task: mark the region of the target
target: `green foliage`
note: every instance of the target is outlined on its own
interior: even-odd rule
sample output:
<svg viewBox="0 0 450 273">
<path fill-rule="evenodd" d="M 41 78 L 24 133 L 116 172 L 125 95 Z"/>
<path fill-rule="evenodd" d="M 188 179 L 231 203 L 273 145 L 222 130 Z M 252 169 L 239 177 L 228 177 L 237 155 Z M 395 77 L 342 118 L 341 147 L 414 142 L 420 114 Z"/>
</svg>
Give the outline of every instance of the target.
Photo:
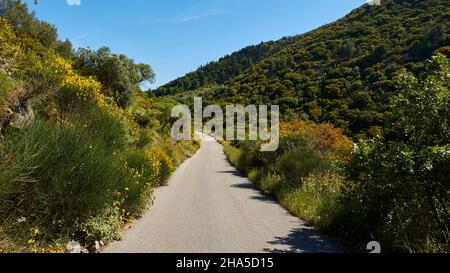
<svg viewBox="0 0 450 273">
<path fill-rule="evenodd" d="M 1 93 L 2 95 L 5 91 L 6 90 L 12 89 L 14 86 L 15 85 L 14 82 L 4 71 L 0 70 L 0 92 L 3 92 Z"/>
<path fill-rule="evenodd" d="M 348 167 L 348 177 L 353 184 L 343 201 L 347 209 L 342 221 L 337 224 L 347 232 L 346 235 L 355 238 L 353 231 L 357 229 L 361 239 L 371 237 L 394 249 L 401 249 L 409 251 L 449 251 L 450 219 L 449 215 L 450 201 L 450 172 L 448 167 L 450 163 L 450 128 L 448 122 L 450 101 L 449 76 L 449 62 L 443 55 L 437 55 L 427 66 L 423 73 L 418 78 L 403 70 L 396 78 L 396 84 L 401 88 L 398 95 L 393 98 L 392 110 L 398 117 L 397 125 L 402 135 L 401 140 L 391 141 L 378 138 L 360 143 L 354 152 Z"/>
<path fill-rule="evenodd" d="M 381 242 L 385 251 L 424 252 L 448 252 L 449 247 L 450 229 L 450 172 L 448 167 L 450 163 L 450 128 L 449 123 L 450 95 L 449 82 L 450 70 L 449 61 L 442 55 L 437 55 L 425 64 L 422 72 L 418 77 L 402 69 L 394 78 L 394 84 L 398 89 L 396 95 L 392 96 L 388 109 L 397 119 L 395 125 L 398 137 L 392 140 L 378 136 L 373 139 L 360 142 L 353 151 L 348 162 L 336 159 L 332 154 L 327 154 L 325 148 L 343 152 L 348 145 L 331 130 L 323 131 L 326 126 L 315 126 L 294 120 L 280 124 L 282 136 L 279 151 L 271 153 L 259 154 L 253 144 L 239 144 L 239 149 L 226 146 L 225 151 L 233 164 L 246 171 L 264 192 L 274 195 L 292 212 L 325 231 L 345 239 L 353 248 L 363 250 L 367 242 L 373 240 Z M 339 169 L 343 165 L 345 170 Z"/>
<path fill-rule="evenodd" d="M 277 162 L 278 168 L 284 175 L 287 180 L 294 185 L 302 184 L 301 178 L 307 177 L 311 174 L 319 172 L 322 172 L 328 168 L 330 164 L 327 161 L 327 160 L 311 147 L 303 147 L 288 151 L 279 158 Z"/>
<path fill-rule="evenodd" d="M 392 110 L 395 116 L 398 117 L 397 126 L 407 140 L 413 144 L 419 146 L 439 146 L 448 144 L 450 139 L 450 94 L 449 90 L 450 86 L 450 72 L 449 61 L 442 55 L 435 55 L 427 65 L 425 70 L 418 79 L 412 74 L 403 69 L 396 78 L 396 82 L 401 92 L 393 98 Z"/>
<path fill-rule="evenodd" d="M 73 48 L 72 44 L 69 39 L 68 41 L 67 39 L 63 41 L 57 41 L 54 50 L 62 57 L 69 60 L 73 58 Z"/>
<path fill-rule="evenodd" d="M 265 192 L 270 193 L 276 196 L 282 205 L 286 207 L 290 212 L 325 232 L 332 232 L 333 225 L 340 216 L 342 209 L 340 200 L 344 187 L 345 179 L 337 174 L 324 172 L 325 173 L 312 175 L 304 178 L 302 186 L 294 186 L 284 182 L 281 176 L 270 173 L 258 182 L 258 186 Z"/>
<path fill-rule="evenodd" d="M 128 211 L 136 216 L 142 214 L 147 207 L 151 199 L 154 188 L 158 186 L 160 182 L 156 170 L 153 169 L 152 165 L 144 150 L 132 150 L 126 152 L 124 156 L 127 165 L 134 173 L 135 179 L 126 184 L 127 192 L 127 197 L 125 203 Z"/>
<path fill-rule="evenodd" d="M 79 232 L 82 234 L 82 241 L 84 245 L 90 246 L 94 245 L 96 241 L 108 242 L 120 239 L 122 234 L 122 230 L 124 223 L 124 217 L 123 213 L 119 207 L 111 207 L 106 208 L 105 210 L 98 214 L 87 219 L 82 225 Z"/>
<path fill-rule="evenodd" d="M 232 144 L 224 142 L 224 151 L 231 163 L 239 169 L 246 173 L 251 181 L 257 184 L 262 191 L 275 197 L 292 213 L 304 219 L 309 223 L 327 231 L 340 214 L 341 209 L 339 201 L 345 180 L 338 172 L 337 167 L 344 157 L 336 157 L 335 152 L 344 153 L 346 148 L 348 140 L 340 131 L 328 124 L 317 125 L 295 120 L 291 122 L 282 123 L 280 127 L 282 136 L 280 140 L 280 148 L 274 152 L 260 152 L 258 143 L 252 142 L 241 142 Z"/>
<path fill-rule="evenodd" d="M 126 132 L 122 121 L 104 109 L 93 108 L 85 109 L 78 114 L 71 113 L 71 118 L 76 126 L 83 127 L 86 133 L 91 136 L 100 140 L 104 147 L 111 152 L 124 150 L 127 146 Z"/>
<path fill-rule="evenodd" d="M 448 178 L 450 174 L 447 167 L 450 162 L 447 150 L 436 152 L 423 153 L 415 151 L 403 143 L 385 143 L 379 141 L 361 143 L 354 153 L 353 158 L 349 166 L 349 179 L 354 183 L 341 202 L 347 207 L 340 222 L 335 223 L 339 228 L 344 231 L 344 235 L 355 240 L 363 240 L 370 237 L 383 243 L 386 251 L 400 249 L 417 252 L 426 251 L 425 245 L 431 239 L 439 243 L 435 246 L 442 251 L 448 250 L 449 226 L 448 208 L 450 204 Z M 358 229 L 358 237 L 353 233 Z"/>
<path fill-rule="evenodd" d="M 265 58 L 289 45 L 295 41 L 291 38 L 283 38 L 282 40 L 274 42 L 273 41 L 262 43 L 256 46 L 250 46 L 228 56 L 223 57 L 219 61 L 210 63 L 205 66 L 200 67 L 197 71 L 188 74 L 184 77 L 173 81 L 162 87 L 157 89 L 156 92 L 159 95 L 173 95 L 180 92 L 189 91 L 193 91 L 201 87 L 205 87 L 211 85 L 223 84 L 233 77 L 237 76 L 244 71 Z"/>
<path fill-rule="evenodd" d="M 112 54 L 109 48 L 103 47 L 95 51 L 88 49 L 79 49 L 76 53 L 74 66 L 82 75 L 91 76 L 95 76 L 102 84 L 105 89 L 105 95 L 113 98 L 118 105 L 124 107 L 128 105 L 132 97 L 139 89 L 139 83 L 143 81 L 153 81 L 155 76 L 150 66 L 143 64 L 135 64 L 134 61 L 123 55 Z"/>
<path fill-rule="evenodd" d="M 236 163 L 238 168 L 247 172 L 253 168 L 258 167 L 260 167 L 262 162 L 260 160 L 259 146 L 258 144 L 254 142 L 247 141 L 245 142 L 239 143 L 240 146 L 239 146 L 241 153 L 238 154 L 239 157 L 235 160 Z"/>
<path fill-rule="evenodd" d="M 6 73 L 1 70 L 0 71 L 0 122 L 1 124 L 3 118 L 6 113 L 6 108 L 8 96 L 16 87 L 17 83 L 12 80 Z"/>
<path fill-rule="evenodd" d="M 2 161 L 0 176 L 0 197 L 2 209 L 2 219 L 26 217 L 29 221 L 46 228 L 49 236 L 60 235 L 69 235 L 78 224 L 97 214 L 109 204 L 113 202 L 113 193 L 121 188 L 128 178 L 126 173 L 121 166 L 121 162 L 105 149 L 102 139 L 88 134 L 83 128 L 77 127 L 65 128 L 46 122 L 35 121 L 32 125 L 6 137 L 3 149 L 6 159 Z"/>
<path fill-rule="evenodd" d="M 159 127 L 160 131 L 166 131 L 170 130 L 171 123 L 173 120 L 171 117 L 171 112 L 173 108 L 177 105 L 179 105 L 179 102 L 171 98 L 161 98 L 156 101 L 153 105 L 154 110 L 152 114 L 153 114 L 155 119 L 160 121 Z"/>
<path fill-rule="evenodd" d="M 239 166 L 239 160 L 241 157 L 242 152 L 237 148 L 236 148 L 229 143 L 227 142 L 222 142 L 222 144 L 224 147 L 224 151 L 227 157 L 231 164 L 238 168 L 242 170 L 244 168 L 240 167 Z M 250 170 L 253 171 L 254 171 L 254 169 Z"/>
<path fill-rule="evenodd" d="M 41 43 L 45 47 L 53 49 L 66 58 L 70 58 L 72 54 L 72 45 L 69 40 L 63 41 L 57 40 L 57 29 L 52 25 L 36 18 L 35 12 L 29 12 L 27 4 L 19 0 L 3 0 L 2 6 L 0 9 L 0 16 L 5 18 L 14 26 Z"/>
<path fill-rule="evenodd" d="M 344 187 L 345 179 L 334 170 L 330 169 L 330 161 L 305 141 L 297 139 L 284 142 L 278 152 L 270 155 L 255 156 L 257 149 L 252 152 L 253 144 L 245 144 L 238 149 L 226 142 L 223 143 L 225 153 L 232 164 L 248 174 L 249 180 L 257 184 L 260 190 L 277 198 L 283 206 L 287 208 L 291 213 L 302 218 L 310 224 L 329 232 L 333 231 L 333 225 L 340 216 L 342 208 L 340 200 Z M 305 156 L 312 157 L 312 159 L 305 158 Z"/>
</svg>

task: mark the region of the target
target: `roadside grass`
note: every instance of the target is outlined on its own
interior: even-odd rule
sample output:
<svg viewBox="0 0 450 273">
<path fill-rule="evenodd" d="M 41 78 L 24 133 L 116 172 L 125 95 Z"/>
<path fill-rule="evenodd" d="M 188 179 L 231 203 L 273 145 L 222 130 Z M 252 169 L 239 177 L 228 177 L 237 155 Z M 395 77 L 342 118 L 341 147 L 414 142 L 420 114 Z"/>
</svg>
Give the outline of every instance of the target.
<svg viewBox="0 0 450 273">
<path fill-rule="evenodd" d="M 151 203 L 154 188 L 164 184 L 177 166 L 198 149 L 199 144 L 192 142 L 176 142 L 164 133 L 145 128 L 134 128 L 131 135 L 126 132 L 130 121 L 119 119 L 107 109 L 93 108 L 89 107 L 82 112 L 69 112 L 59 111 L 59 118 L 55 121 L 45 118 L 39 113 L 37 119 L 22 128 L 11 128 L 0 145 L 0 216 L 1 222 L 0 246 L 2 251 L 47 252 L 63 252 L 65 244 L 72 239 L 87 247 L 92 246 L 95 241 L 109 242 L 120 238 L 123 226 L 133 219 L 141 216 Z M 133 144 L 132 139 L 138 132 L 141 138 L 139 147 Z"/>
<path fill-rule="evenodd" d="M 0 174 L 0 199 L 3 208 L 1 212 L 2 219 L 26 219 L 26 226 L 34 227 L 40 229 L 41 240 L 50 240 L 55 237 L 69 237 L 79 232 L 80 227 L 88 218 L 101 214 L 108 205 L 113 203 L 115 192 L 123 190 L 124 181 L 131 179 L 130 175 L 124 169 L 120 160 L 110 153 L 101 138 L 97 138 L 87 135 L 84 130 L 78 127 L 65 128 L 43 121 L 37 121 L 32 125 L 8 136 L 4 144 L 4 148 L 9 157 L 2 167 Z M 16 222 L 11 226 L 10 230 L 22 229 L 23 223 Z M 19 236 L 25 238 L 28 236 Z"/>
<path fill-rule="evenodd" d="M 241 168 L 242 156 L 247 155 L 239 149 L 234 147 L 228 142 L 221 142 L 224 147 L 224 151 L 230 163 L 242 171 L 246 173 L 250 181 L 256 184 L 263 193 L 273 196 L 292 214 L 304 220 L 309 224 L 318 228 L 324 231 L 328 229 L 334 218 L 338 216 L 341 209 L 338 201 L 344 184 L 344 178 L 335 172 L 331 171 L 326 171 L 316 174 L 308 174 L 304 177 L 296 185 L 292 183 L 282 174 L 273 171 L 269 171 L 265 168 L 259 169 L 254 168 L 250 169 Z M 322 163 L 319 163 L 319 169 L 322 168 Z M 306 163 L 307 166 L 311 167 L 310 163 Z M 286 171 L 284 168 L 281 172 Z"/>
</svg>

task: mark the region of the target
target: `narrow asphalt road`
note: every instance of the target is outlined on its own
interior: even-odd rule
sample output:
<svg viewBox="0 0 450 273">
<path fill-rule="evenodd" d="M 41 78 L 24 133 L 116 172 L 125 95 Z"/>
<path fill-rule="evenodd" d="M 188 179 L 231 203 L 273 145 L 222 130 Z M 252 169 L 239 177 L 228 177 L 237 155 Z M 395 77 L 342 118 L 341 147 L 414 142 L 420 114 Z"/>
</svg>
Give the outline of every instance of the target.
<svg viewBox="0 0 450 273">
<path fill-rule="evenodd" d="M 155 203 L 142 219 L 138 220 L 125 234 L 122 241 L 112 243 L 105 251 L 111 253 L 248 253 L 271 252 L 342 252 L 343 248 L 331 239 L 321 235 L 312 229 L 305 226 L 302 221 L 291 215 L 274 200 L 260 193 L 253 184 L 239 174 L 228 162 L 223 152 L 222 146 L 213 139 L 206 137 L 202 142 L 202 146 L 195 156 L 181 165 L 171 178 L 168 186 L 157 189 Z"/>
</svg>

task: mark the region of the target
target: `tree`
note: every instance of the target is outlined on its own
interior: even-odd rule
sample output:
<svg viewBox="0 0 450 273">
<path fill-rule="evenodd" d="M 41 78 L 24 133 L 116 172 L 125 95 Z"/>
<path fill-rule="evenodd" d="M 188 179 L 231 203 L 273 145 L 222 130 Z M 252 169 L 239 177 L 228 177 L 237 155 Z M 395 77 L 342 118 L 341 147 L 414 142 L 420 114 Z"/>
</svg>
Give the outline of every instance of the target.
<svg viewBox="0 0 450 273">
<path fill-rule="evenodd" d="M 395 80 L 399 92 L 392 100 L 391 109 L 397 119 L 396 127 L 403 133 L 403 139 L 392 141 L 378 137 L 358 144 L 353 153 L 347 171 L 349 179 L 353 182 L 352 188 L 347 195 L 347 206 L 352 208 L 349 219 L 357 219 L 360 223 L 359 231 L 387 245 L 403 245 L 409 251 L 448 251 L 450 234 L 450 217 L 449 213 L 450 203 L 450 126 L 450 72 L 449 61 L 442 55 L 437 55 L 429 61 L 424 72 L 418 78 L 405 70 L 400 71 Z"/>
<path fill-rule="evenodd" d="M 139 89 L 139 84 L 143 81 L 154 81 L 155 75 L 150 66 L 145 64 L 135 64 L 134 61 L 123 55 L 118 55 L 111 53 L 111 50 L 107 47 L 103 47 L 95 51 L 88 49 L 79 49 L 76 53 L 74 67 L 82 74 L 87 76 L 94 75 L 103 85 L 105 95 L 113 98 L 119 106 L 124 107 L 128 105 L 132 96 Z"/>
<path fill-rule="evenodd" d="M 55 27 L 49 23 L 38 20 L 34 12 L 29 13 L 27 4 L 23 3 L 19 0 L 3 0 L 0 6 L 0 10 L 1 16 L 5 17 L 12 25 L 21 30 L 25 32 L 37 40 L 47 47 L 54 48 L 57 41 L 57 31 Z"/>
<path fill-rule="evenodd" d="M 67 39 L 64 41 L 57 41 L 55 48 L 55 49 L 58 53 L 60 55 L 66 59 L 71 59 L 73 56 L 73 47 L 71 42 Z"/>
<path fill-rule="evenodd" d="M 394 114 L 398 119 L 397 126 L 409 140 L 415 145 L 420 146 L 427 145 L 431 146 L 438 145 L 448 145 L 450 140 L 450 69 L 448 60 L 443 54 L 438 54 L 429 62 L 425 71 L 419 78 L 403 69 L 396 78 L 397 85 L 400 89 L 399 95 L 393 98 L 393 107 Z"/>
<path fill-rule="evenodd" d="M 354 43 L 350 41 L 347 41 L 343 43 L 339 49 L 338 53 L 339 57 L 345 60 L 345 59 L 349 59 L 353 57 L 356 50 Z"/>
</svg>

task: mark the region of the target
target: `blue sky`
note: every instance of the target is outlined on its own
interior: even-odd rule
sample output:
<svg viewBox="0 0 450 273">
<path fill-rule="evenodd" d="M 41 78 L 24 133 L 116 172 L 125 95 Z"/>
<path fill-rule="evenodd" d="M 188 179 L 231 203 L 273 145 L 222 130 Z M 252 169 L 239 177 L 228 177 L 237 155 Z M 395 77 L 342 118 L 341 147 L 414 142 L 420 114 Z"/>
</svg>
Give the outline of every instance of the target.
<svg viewBox="0 0 450 273">
<path fill-rule="evenodd" d="M 75 47 L 89 47 L 95 49 L 106 44 L 116 53 L 123 53 L 138 62 L 151 64 L 157 76 L 154 87 L 168 82 L 196 69 L 200 66 L 249 45 L 303 33 L 342 17 L 353 9 L 365 4 L 366 0 L 81 0 L 81 6 L 69 6 L 65 0 L 41 0 L 39 6 L 34 6 L 34 0 L 26 0 L 30 7 L 36 11 L 38 18 L 48 21 L 57 27 L 61 39 L 70 39 Z"/>
</svg>

